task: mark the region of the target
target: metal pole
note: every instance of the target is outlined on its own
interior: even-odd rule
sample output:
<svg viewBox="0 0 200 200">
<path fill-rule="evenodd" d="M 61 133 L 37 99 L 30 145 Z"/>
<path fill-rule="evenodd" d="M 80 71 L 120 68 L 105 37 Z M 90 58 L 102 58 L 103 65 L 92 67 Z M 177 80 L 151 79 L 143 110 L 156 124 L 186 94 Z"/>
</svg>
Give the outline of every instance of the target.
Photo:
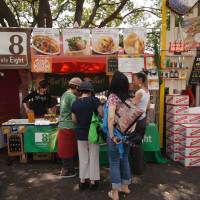
<svg viewBox="0 0 200 200">
<path fill-rule="evenodd" d="M 166 50 L 166 40 L 167 22 L 167 13 L 166 0 L 162 0 L 162 25 L 161 42 L 161 68 L 164 68 L 165 66 Z M 164 80 L 163 82 L 160 86 L 160 97 L 159 114 L 159 126 L 160 142 L 160 146 L 162 149 L 163 145 L 163 136 L 164 118 L 164 101 L 165 91 L 165 87 Z"/>
</svg>

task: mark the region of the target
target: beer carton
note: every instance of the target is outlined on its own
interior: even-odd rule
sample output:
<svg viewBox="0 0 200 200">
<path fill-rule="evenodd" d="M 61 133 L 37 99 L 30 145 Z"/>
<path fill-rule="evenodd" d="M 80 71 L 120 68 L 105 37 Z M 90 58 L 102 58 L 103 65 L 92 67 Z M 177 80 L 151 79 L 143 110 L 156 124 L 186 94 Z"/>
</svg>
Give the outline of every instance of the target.
<svg viewBox="0 0 200 200">
<path fill-rule="evenodd" d="M 200 166 L 200 157 L 182 157 L 180 161 L 180 163 L 187 167 Z"/>
<path fill-rule="evenodd" d="M 189 105 L 189 96 L 185 95 L 167 95 L 166 98 L 166 104 L 177 105 Z"/>
<path fill-rule="evenodd" d="M 167 110 L 166 108 L 167 112 L 167 113 L 176 114 L 188 114 L 189 106 L 187 105 L 180 106 L 176 105 L 167 105 Z"/>
<path fill-rule="evenodd" d="M 187 124 L 188 122 L 188 115 L 186 114 L 177 114 L 179 115 L 171 114 L 167 113 L 166 117 L 167 121 L 168 121 L 175 124 Z"/>
<path fill-rule="evenodd" d="M 194 137 L 200 137 L 200 124 L 184 124 L 181 126 L 185 129 L 184 130 L 182 133 L 187 137 L 191 137 L 189 136 Z"/>
</svg>

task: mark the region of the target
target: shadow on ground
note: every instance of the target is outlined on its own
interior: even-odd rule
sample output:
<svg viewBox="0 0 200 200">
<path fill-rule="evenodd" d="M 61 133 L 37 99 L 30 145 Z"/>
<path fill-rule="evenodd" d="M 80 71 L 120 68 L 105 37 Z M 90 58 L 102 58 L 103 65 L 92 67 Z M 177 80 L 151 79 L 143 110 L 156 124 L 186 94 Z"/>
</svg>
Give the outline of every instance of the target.
<svg viewBox="0 0 200 200">
<path fill-rule="evenodd" d="M 99 189 L 96 191 L 78 191 L 78 178 L 62 179 L 59 176 L 60 165 L 51 162 L 43 161 L 36 161 L 26 164 L 19 164 L 16 160 L 12 165 L 8 166 L 7 163 L 6 156 L 0 152 L 0 200 L 87 200 L 104 200 L 108 199 L 107 193 L 110 188 L 109 177 L 109 171 L 105 167 L 101 169 L 101 181 Z M 134 176 L 133 183 L 130 187 L 132 193 L 128 196 L 121 196 L 120 199 L 135 200 L 200 200 L 200 180 L 200 167 L 192 168 L 186 168 L 180 165 L 173 163 L 164 165 L 148 164 L 145 171 L 144 175 L 140 176 Z"/>
</svg>

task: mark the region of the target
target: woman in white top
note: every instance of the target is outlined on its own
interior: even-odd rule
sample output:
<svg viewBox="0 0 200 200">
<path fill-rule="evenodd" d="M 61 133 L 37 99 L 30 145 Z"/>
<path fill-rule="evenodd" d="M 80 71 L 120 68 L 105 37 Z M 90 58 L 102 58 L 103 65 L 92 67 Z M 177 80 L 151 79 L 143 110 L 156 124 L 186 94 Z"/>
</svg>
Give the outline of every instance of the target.
<svg viewBox="0 0 200 200">
<path fill-rule="evenodd" d="M 136 132 L 140 134 L 142 139 L 143 139 L 145 133 L 146 123 L 146 112 L 150 105 L 150 94 L 148 88 L 148 83 L 146 74 L 142 73 L 144 72 L 140 72 L 136 74 L 135 74 L 134 78 L 135 86 L 136 84 L 139 88 L 139 89 L 135 94 L 134 102 L 138 107 L 144 111 L 144 112 L 137 122 L 136 126 L 135 131 Z"/>
</svg>

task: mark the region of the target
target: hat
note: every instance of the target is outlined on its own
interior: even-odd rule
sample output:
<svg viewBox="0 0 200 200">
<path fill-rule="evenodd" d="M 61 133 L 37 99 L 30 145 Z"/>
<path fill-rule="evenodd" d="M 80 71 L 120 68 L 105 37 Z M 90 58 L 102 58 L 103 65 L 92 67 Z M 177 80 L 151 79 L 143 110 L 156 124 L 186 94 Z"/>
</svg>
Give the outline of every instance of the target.
<svg viewBox="0 0 200 200">
<path fill-rule="evenodd" d="M 71 79 L 70 78 L 69 85 L 81 86 L 80 85 L 82 82 L 83 81 L 79 78 L 77 77 L 75 77 Z"/>
<path fill-rule="evenodd" d="M 92 82 L 87 81 L 83 81 L 85 82 L 82 82 L 79 88 L 80 91 L 89 91 L 94 92 L 94 89 L 92 84 L 90 83 Z"/>
</svg>

